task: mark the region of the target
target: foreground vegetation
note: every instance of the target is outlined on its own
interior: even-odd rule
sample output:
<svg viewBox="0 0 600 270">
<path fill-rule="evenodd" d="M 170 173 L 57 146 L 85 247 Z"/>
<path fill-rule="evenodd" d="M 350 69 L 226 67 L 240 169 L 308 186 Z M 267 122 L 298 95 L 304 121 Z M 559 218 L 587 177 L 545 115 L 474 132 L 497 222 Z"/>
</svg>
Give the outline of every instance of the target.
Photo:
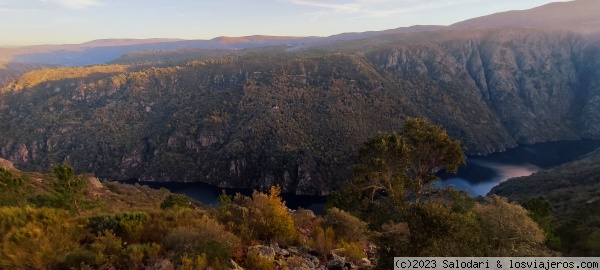
<svg viewBox="0 0 600 270">
<path fill-rule="evenodd" d="M 448 188 L 438 189 L 433 186 L 436 169 L 454 170 L 464 162 L 463 149 L 459 142 L 449 137 L 441 127 L 432 125 L 425 121 L 412 119 L 406 121 L 401 133 L 381 134 L 367 141 L 361 149 L 353 174 L 341 190 L 330 197 L 325 214 L 317 217 L 309 210 L 289 210 L 281 199 L 279 187 L 271 187 L 268 193 L 255 192 L 250 196 L 222 194 L 218 208 L 206 207 L 190 201 L 187 197 L 141 186 L 99 181 L 93 177 L 75 175 L 70 166 L 63 164 L 53 167 L 50 175 L 25 173 L 10 169 L 0 169 L 0 204 L 0 268 L 13 269 L 189 269 L 342 269 L 337 267 L 389 269 L 393 256 L 547 256 L 556 255 L 545 246 L 547 235 L 529 211 L 496 195 L 477 202 L 464 193 Z"/>
</svg>

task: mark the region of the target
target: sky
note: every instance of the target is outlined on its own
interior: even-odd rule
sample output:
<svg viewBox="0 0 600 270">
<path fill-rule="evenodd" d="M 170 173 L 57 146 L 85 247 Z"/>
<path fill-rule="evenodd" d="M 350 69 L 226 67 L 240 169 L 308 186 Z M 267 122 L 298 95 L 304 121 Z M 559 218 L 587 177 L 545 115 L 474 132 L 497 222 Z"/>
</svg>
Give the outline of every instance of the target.
<svg viewBox="0 0 600 270">
<path fill-rule="evenodd" d="M 326 36 L 347 32 L 377 31 L 415 25 L 447 25 L 467 19 L 509 10 L 522 10 L 557 1 L 547 0 L 0 0 L 0 46 L 13 46 L 55 44 L 76 44 L 98 39 L 115 38 L 158 38 L 209 39 L 221 36 L 273 35 L 280 36 Z"/>
</svg>

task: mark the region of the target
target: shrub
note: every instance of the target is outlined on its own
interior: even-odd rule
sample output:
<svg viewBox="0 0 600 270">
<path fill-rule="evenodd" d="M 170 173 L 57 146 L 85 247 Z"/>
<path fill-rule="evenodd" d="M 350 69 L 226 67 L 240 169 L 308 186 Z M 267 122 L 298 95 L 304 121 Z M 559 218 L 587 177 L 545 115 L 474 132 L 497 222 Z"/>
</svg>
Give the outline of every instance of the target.
<svg viewBox="0 0 600 270">
<path fill-rule="evenodd" d="M 318 226 L 315 230 L 313 238 L 314 243 L 314 247 L 317 251 L 317 252 L 323 256 L 327 256 L 335 247 L 335 234 L 332 228 L 328 228 L 324 230 L 324 229 Z"/>
<path fill-rule="evenodd" d="M 191 258 L 185 253 L 182 257 L 181 259 L 182 263 L 180 270 L 202 270 L 207 269 L 209 265 L 208 264 L 207 257 L 205 253 L 198 255 L 195 259 Z"/>
<path fill-rule="evenodd" d="M 347 260 L 355 263 L 360 261 L 363 258 L 367 257 L 366 253 L 364 251 L 364 247 L 365 246 L 360 243 L 347 243 L 342 241 L 341 244 L 342 250 L 339 255 L 343 255 L 346 259 Z"/>
<path fill-rule="evenodd" d="M 180 227 L 192 227 L 199 226 L 202 222 L 203 212 L 189 208 L 174 208 L 166 210 L 147 213 L 148 217 L 147 221 L 144 224 L 139 233 L 140 237 L 140 242 L 150 242 L 161 243 L 166 236 L 175 228 Z"/>
<path fill-rule="evenodd" d="M 325 227 L 331 227 L 335 232 L 337 237 L 341 240 L 347 242 L 355 242 L 360 241 L 365 239 L 365 233 L 367 230 L 367 224 L 364 222 L 344 211 L 337 208 L 332 208 L 327 210 L 322 226 Z"/>
<path fill-rule="evenodd" d="M 168 195 L 163 201 L 160 206 L 161 209 L 166 209 L 176 207 L 186 208 L 190 208 L 191 207 L 191 203 L 188 197 L 184 195 L 174 194 L 170 195 Z"/>
<path fill-rule="evenodd" d="M 93 268 L 89 266 L 94 265 L 96 260 L 96 255 L 93 251 L 86 249 L 82 249 L 75 251 L 68 254 L 61 268 L 70 269 L 77 269 L 83 266 L 87 266 L 91 269 Z"/>
<path fill-rule="evenodd" d="M 101 265 L 105 263 L 109 263 L 113 264 L 117 263 L 124 250 L 122 240 L 113 233 L 109 231 L 105 231 L 102 235 L 97 236 L 94 241 L 90 246 L 90 249 L 95 252 L 95 265 Z"/>
<path fill-rule="evenodd" d="M 54 269 L 66 259 L 66 255 L 79 249 L 79 241 L 85 236 L 85 231 L 81 225 L 81 220 L 71 217 L 68 212 L 56 209 L 2 208 L 0 212 L 0 230 L 2 234 L 0 245 L 0 268 L 5 269 Z"/>
<path fill-rule="evenodd" d="M 170 233 L 166 237 L 164 241 L 167 249 L 174 252 L 176 256 L 180 258 L 185 254 L 193 258 L 201 255 L 206 254 L 208 260 L 212 265 L 218 261 L 223 262 L 228 262 L 234 250 L 240 247 L 240 240 L 233 234 L 224 230 L 223 227 L 214 220 L 203 216 L 201 223 L 194 227 L 180 227 L 176 228 Z"/>
<path fill-rule="evenodd" d="M 90 217 L 88 221 L 88 227 L 92 229 L 97 234 L 101 234 L 107 231 L 111 231 L 128 242 L 134 242 L 138 241 L 144 224 L 147 219 L 147 214 L 143 212 L 125 212 L 116 214 Z"/>
<path fill-rule="evenodd" d="M 135 244 L 129 245 L 125 251 L 126 256 L 128 261 L 131 268 L 138 269 L 142 266 L 145 260 L 152 261 L 158 259 L 158 255 L 161 249 L 160 245 L 154 243 L 149 244 Z"/>
<path fill-rule="evenodd" d="M 299 209 L 293 213 L 292 216 L 295 225 L 300 234 L 300 239 L 303 244 L 309 241 L 313 233 L 317 226 L 322 222 L 322 218 L 316 216 L 311 210 Z"/>
<path fill-rule="evenodd" d="M 237 234 L 245 237 L 244 240 L 248 242 L 254 239 L 259 239 L 268 242 L 276 242 L 285 245 L 293 244 L 298 242 L 298 233 L 295 228 L 294 221 L 291 215 L 280 196 L 280 187 L 272 187 L 268 195 L 260 192 L 254 192 L 251 198 L 238 194 L 234 197 L 233 202 L 223 207 L 219 211 L 219 219 L 233 229 Z"/>
<path fill-rule="evenodd" d="M 247 269 L 266 270 L 274 270 L 276 269 L 275 265 L 275 261 L 274 258 L 269 258 L 262 256 L 258 250 L 254 250 L 249 252 L 248 251 L 245 263 Z"/>
<path fill-rule="evenodd" d="M 544 247 L 545 236 L 543 231 L 539 227 L 529 216 L 527 210 L 518 205 L 513 203 L 509 203 L 507 199 L 495 195 L 490 198 L 486 198 L 486 204 L 477 205 L 474 210 L 481 223 L 488 242 L 492 249 L 492 256 L 544 256 L 548 255 L 548 251 Z"/>
</svg>

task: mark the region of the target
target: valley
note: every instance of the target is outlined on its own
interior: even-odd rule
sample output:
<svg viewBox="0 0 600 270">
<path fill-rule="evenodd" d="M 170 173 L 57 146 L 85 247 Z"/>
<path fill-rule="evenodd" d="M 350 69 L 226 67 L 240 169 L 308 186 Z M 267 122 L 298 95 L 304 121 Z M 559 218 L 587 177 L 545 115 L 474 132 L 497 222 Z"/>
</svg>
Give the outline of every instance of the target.
<svg viewBox="0 0 600 270">
<path fill-rule="evenodd" d="M 0 269 L 321 269 L 388 269 L 395 257 L 599 257 L 600 253 L 600 31 L 598 0 L 543 1 L 503 1 L 492 4 L 481 1 L 313 1 L 210 1 L 152 2 L 135 6 L 132 1 L 63 1 L 0 2 L 1 27 L 7 38 L 0 49 Z M 419 17 L 431 19 L 432 24 L 423 24 Z M 14 46 L 19 43 L 48 45 Z"/>
<path fill-rule="evenodd" d="M 597 70 L 600 62 L 586 60 L 598 58 L 598 46 L 578 34 L 537 30 L 492 29 L 484 30 L 385 36 L 377 39 L 328 44 L 299 51 L 288 51 L 286 46 L 243 50 L 233 55 L 158 67 L 143 61 L 90 67 L 51 69 L 31 72 L 4 87 L 0 104 L 0 155 L 29 170 L 42 170 L 50 164 L 69 160 L 77 171 L 93 173 L 99 177 L 118 180 L 139 179 L 143 181 L 199 181 L 223 187 L 266 189 L 273 184 L 280 184 L 284 192 L 308 195 L 325 195 L 339 187 L 348 174 L 357 145 L 378 132 L 393 132 L 408 117 L 426 118 L 445 127 L 450 135 L 460 139 L 471 155 L 488 154 L 521 144 L 560 140 L 600 138 L 600 113 Z"/>
</svg>

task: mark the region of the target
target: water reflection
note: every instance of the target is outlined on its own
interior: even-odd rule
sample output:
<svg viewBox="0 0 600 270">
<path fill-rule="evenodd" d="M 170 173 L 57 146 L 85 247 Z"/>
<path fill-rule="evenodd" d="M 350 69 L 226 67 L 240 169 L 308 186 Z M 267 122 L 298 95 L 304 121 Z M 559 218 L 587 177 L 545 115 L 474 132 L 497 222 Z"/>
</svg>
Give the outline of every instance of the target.
<svg viewBox="0 0 600 270">
<path fill-rule="evenodd" d="M 494 153 L 484 157 L 478 156 L 468 158 L 467 165 L 460 168 L 456 175 L 439 175 L 443 180 L 437 183 L 438 186 L 447 185 L 453 185 L 458 189 L 464 190 L 473 196 L 485 195 L 495 186 L 502 182 L 514 177 L 527 176 L 540 170 L 569 162 L 599 147 L 600 141 L 582 140 L 580 141 L 567 141 L 549 142 L 532 145 L 524 145 L 499 153 Z M 222 191 L 221 188 L 197 182 L 191 183 L 169 183 L 143 182 L 153 188 L 166 188 L 175 193 L 185 194 L 194 199 L 209 205 L 218 205 L 218 198 Z M 301 196 L 289 194 L 282 194 L 283 198 L 291 209 L 303 208 L 313 210 L 318 214 L 322 213 L 326 198 L 318 196 Z M 250 195 L 252 191 L 248 189 L 226 189 L 227 194 L 232 195 L 238 192 L 245 195 Z"/>
<path fill-rule="evenodd" d="M 437 186 L 452 185 L 458 189 L 467 191 L 472 196 L 484 196 L 495 186 L 511 178 L 524 176 L 528 176 L 540 170 L 560 165 L 576 159 L 583 155 L 600 147 L 600 141 L 584 140 L 578 141 L 563 141 L 539 143 L 534 145 L 524 145 L 498 153 L 494 153 L 484 157 L 468 157 L 466 166 L 460 167 L 456 175 L 444 174 L 440 176 L 443 180 Z"/>
<path fill-rule="evenodd" d="M 512 178 L 524 176 L 528 176 L 542 169 L 541 168 L 532 164 L 514 165 L 508 165 L 500 163 L 490 162 L 482 160 L 473 159 L 469 161 L 467 166 L 471 166 L 467 170 L 463 170 L 458 175 L 460 176 L 447 178 L 439 185 L 452 185 L 458 189 L 467 191 L 472 196 L 485 196 L 492 188 L 500 183 Z M 468 180 L 477 175 L 485 177 L 476 178 L 480 180 L 478 181 Z"/>
</svg>

